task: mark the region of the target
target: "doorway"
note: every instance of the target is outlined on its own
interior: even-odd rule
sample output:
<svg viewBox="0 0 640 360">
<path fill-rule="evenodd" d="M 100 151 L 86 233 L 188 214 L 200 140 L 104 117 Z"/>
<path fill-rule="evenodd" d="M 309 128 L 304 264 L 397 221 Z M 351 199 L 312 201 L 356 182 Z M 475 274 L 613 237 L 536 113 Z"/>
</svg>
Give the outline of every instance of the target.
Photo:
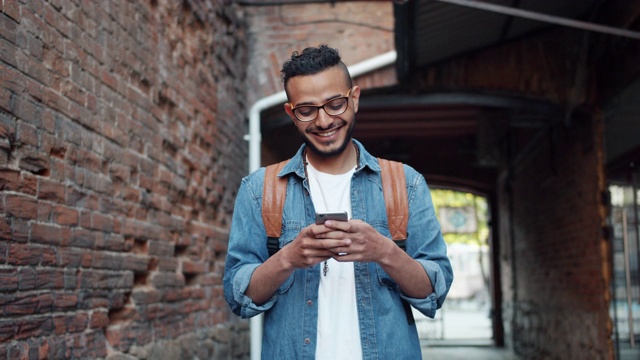
<svg viewBox="0 0 640 360">
<path fill-rule="evenodd" d="M 423 347 L 457 345 L 494 346 L 492 319 L 494 304 L 490 295 L 490 245 L 489 211 L 487 198 L 476 194 L 448 189 L 431 189 L 432 197 L 436 214 L 439 220 L 454 273 L 454 280 L 446 300 L 433 319 L 428 318 L 414 310 L 418 332 Z"/>
<path fill-rule="evenodd" d="M 640 287 L 640 247 L 639 206 L 640 192 L 637 181 L 638 171 L 631 171 L 626 182 L 611 182 L 609 186 L 610 199 L 611 203 L 610 212 L 611 246 L 613 274 L 611 284 L 611 299 L 610 314 L 613 324 L 613 340 L 615 348 L 616 358 L 620 359 L 620 354 L 640 349 Z"/>
</svg>

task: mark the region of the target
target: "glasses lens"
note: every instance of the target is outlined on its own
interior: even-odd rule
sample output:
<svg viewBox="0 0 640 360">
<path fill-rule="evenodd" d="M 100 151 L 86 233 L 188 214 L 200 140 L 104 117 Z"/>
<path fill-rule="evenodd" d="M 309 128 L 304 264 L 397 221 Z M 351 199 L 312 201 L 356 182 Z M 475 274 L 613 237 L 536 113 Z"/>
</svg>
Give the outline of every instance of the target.
<svg viewBox="0 0 640 360">
<path fill-rule="evenodd" d="M 333 100 L 329 102 L 324 105 L 324 109 L 326 113 L 333 116 L 338 115 L 344 113 L 347 107 L 347 98 L 343 97 L 342 98 L 338 98 Z"/>
<path fill-rule="evenodd" d="M 301 121 L 310 121 L 316 118 L 317 116 L 318 110 L 316 107 L 310 106 L 302 106 L 295 109 L 294 108 L 294 113 L 297 118 Z"/>
<path fill-rule="evenodd" d="M 318 115 L 319 108 L 323 108 L 326 113 L 331 116 L 336 116 L 341 114 L 345 112 L 348 106 L 348 97 L 342 97 L 334 99 L 321 106 L 301 106 L 293 109 L 294 114 L 299 121 L 306 122 L 312 121 L 316 119 Z"/>
</svg>

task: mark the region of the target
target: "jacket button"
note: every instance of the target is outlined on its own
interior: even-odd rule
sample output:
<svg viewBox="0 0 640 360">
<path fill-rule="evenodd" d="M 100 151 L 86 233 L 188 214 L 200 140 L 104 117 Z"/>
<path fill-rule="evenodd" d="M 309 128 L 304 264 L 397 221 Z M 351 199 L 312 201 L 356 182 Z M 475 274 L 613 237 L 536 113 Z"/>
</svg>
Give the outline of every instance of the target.
<svg viewBox="0 0 640 360">
<path fill-rule="evenodd" d="M 307 300 L 307 305 L 310 306 L 313 304 L 312 300 Z"/>
<path fill-rule="evenodd" d="M 306 343 L 304 344 L 310 344 L 310 342 L 311 342 L 309 338 L 305 338 L 304 342 Z"/>
</svg>

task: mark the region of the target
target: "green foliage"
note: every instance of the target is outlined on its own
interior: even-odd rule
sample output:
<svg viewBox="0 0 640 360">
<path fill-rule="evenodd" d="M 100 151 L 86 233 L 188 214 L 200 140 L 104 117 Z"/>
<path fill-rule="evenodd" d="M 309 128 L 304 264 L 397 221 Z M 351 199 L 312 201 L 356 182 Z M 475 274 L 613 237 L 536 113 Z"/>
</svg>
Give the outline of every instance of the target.
<svg viewBox="0 0 640 360">
<path fill-rule="evenodd" d="M 488 223 L 488 203 L 486 198 L 472 193 L 462 192 L 453 190 L 441 189 L 431 189 L 432 199 L 437 216 L 439 216 L 439 209 L 442 207 L 475 207 L 477 219 L 477 232 L 473 233 L 449 233 L 443 234 L 445 240 L 447 244 L 460 243 L 482 245 L 488 245 L 489 228 Z"/>
</svg>

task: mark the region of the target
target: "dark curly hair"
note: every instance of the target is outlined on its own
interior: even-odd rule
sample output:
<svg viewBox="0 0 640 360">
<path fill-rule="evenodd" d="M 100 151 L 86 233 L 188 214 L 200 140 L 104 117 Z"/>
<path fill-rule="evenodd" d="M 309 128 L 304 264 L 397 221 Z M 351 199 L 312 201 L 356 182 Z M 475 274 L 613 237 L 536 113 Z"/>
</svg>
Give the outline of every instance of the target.
<svg viewBox="0 0 640 360">
<path fill-rule="evenodd" d="M 352 87 L 352 81 L 346 66 L 341 60 L 338 50 L 323 44 L 317 47 L 309 47 L 304 49 L 300 55 L 297 51 L 293 52 L 290 59 L 284 63 L 281 72 L 281 76 L 284 83 L 285 90 L 290 79 L 297 76 L 310 75 L 316 74 L 335 66 L 340 66 L 344 71 L 348 86 Z"/>
</svg>

